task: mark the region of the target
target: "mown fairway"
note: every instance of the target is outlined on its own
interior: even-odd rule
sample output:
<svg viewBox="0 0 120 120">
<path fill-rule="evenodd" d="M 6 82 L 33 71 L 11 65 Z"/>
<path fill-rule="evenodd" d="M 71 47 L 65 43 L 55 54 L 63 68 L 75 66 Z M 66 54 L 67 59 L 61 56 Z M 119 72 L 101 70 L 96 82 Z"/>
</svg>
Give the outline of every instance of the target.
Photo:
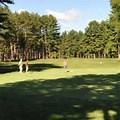
<svg viewBox="0 0 120 120">
<path fill-rule="evenodd" d="M 19 73 L 18 70 L 17 62 L 9 63 L 0 63 L 0 120 L 120 120 L 120 62 L 116 59 L 65 59 L 68 63 L 67 73 L 63 68 L 63 59 L 58 59 L 54 60 L 50 59 L 48 60 L 44 60 L 30 61 L 30 69 L 28 73 L 22 72 L 24 73 Z"/>
</svg>

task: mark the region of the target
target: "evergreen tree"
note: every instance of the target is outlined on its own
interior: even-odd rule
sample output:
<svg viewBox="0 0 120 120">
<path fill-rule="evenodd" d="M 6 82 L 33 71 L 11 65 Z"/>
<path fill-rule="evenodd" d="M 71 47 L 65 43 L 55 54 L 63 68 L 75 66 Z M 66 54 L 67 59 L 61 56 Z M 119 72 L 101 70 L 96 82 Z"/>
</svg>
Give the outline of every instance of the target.
<svg viewBox="0 0 120 120">
<path fill-rule="evenodd" d="M 112 8 L 112 13 L 110 18 L 112 25 L 116 26 L 115 27 L 116 33 L 116 40 L 118 44 L 118 56 L 120 60 L 120 0 L 110 0 L 110 1 Z"/>
</svg>

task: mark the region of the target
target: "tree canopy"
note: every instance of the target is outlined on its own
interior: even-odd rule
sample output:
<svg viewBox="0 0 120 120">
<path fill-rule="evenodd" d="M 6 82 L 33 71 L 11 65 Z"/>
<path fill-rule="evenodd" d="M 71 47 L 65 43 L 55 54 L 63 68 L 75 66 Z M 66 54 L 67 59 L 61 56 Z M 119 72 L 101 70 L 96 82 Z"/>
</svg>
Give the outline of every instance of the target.
<svg viewBox="0 0 120 120">
<path fill-rule="evenodd" d="M 0 3 L 6 6 L 8 5 L 6 4 L 11 4 L 15 3 L 11 0 L 0 0 Z"/>
<path fill-rule="evenodd" d="M 0 59 L 1 61 L 12 60 L 19 60 L 21 56 L 25 59 L 36 59 L 57 58 L 66 58 L 70 57 L 89 58 L 115 58 L 120 57 L 120 2 L 117 0 L 111 0 L 110 2 L 112 9 L 112 11 L 110 15 L 110 19 L 104 21 L 98 22 L 95 20 L 89 22 L 88 26 L 86 26 L 85 31 L 86 32 L 72 30 L 68 31 L 65 31 L 60 34 L 60 25 L 59 25 L 57 20 L 54 16 L 50 15 L 44 15 L 40 16 L 39 14 L 35 13 L 30 13 L 26 11 L 20 13 L 14 12 L 16 13 L 12 13 L 7 6 L 1 5 L 0 16 Z M 4 0 L 4 4 L 5 3 L 12 3 L 14 2 L 8 0 Z M 1 1 L 0 1 L 3 5 L 3 0 Z"/>
</svg>

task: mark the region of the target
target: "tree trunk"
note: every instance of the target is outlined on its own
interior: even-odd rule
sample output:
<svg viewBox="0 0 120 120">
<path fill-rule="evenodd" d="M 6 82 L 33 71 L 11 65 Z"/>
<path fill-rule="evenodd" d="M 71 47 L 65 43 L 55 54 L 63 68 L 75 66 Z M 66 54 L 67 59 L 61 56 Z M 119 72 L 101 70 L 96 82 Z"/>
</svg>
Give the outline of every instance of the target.
<svg viewBox="0 0 120 120">
<path fill-rule="evenodd" d="M 118 44 L 118 58 L 120 61 L 120 44 Z"/>
<path fill-rule="evenodd" d="M 14 56 L 13 45 L 14 44 L 10 43 L 11 55 L 11 60 L 14 60 Z"/>
</svg>

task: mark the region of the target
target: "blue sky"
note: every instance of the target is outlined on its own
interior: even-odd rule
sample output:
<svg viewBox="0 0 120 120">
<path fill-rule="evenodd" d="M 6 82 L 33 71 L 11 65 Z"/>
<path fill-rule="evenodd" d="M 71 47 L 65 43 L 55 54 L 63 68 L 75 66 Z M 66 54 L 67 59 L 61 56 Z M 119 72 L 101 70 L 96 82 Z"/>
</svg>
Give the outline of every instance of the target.
<svg viewBox="0 0 120 120">
<path fill-rule="evenodd" d="M 45 15 L 51 14 L 56 17 L 61 28 L 61 32 L 66 30 L 68 31 L 72 29 L 79 31 L 79 30 L 84 31 L 84 30 L 87 26 L 89 22 L 93 20 L 97 20 L 99 22 L 103 20 L 105 20 L 109 19 L 109 15 L 111 11 L 110 0 L 14 0 L 15 4 L 13 5 L 9 5 L 10 10 L 13 12 L 17 12 L 26 11 L 31 12 L 38 13 L 40 16 Z"/>
</svg>

